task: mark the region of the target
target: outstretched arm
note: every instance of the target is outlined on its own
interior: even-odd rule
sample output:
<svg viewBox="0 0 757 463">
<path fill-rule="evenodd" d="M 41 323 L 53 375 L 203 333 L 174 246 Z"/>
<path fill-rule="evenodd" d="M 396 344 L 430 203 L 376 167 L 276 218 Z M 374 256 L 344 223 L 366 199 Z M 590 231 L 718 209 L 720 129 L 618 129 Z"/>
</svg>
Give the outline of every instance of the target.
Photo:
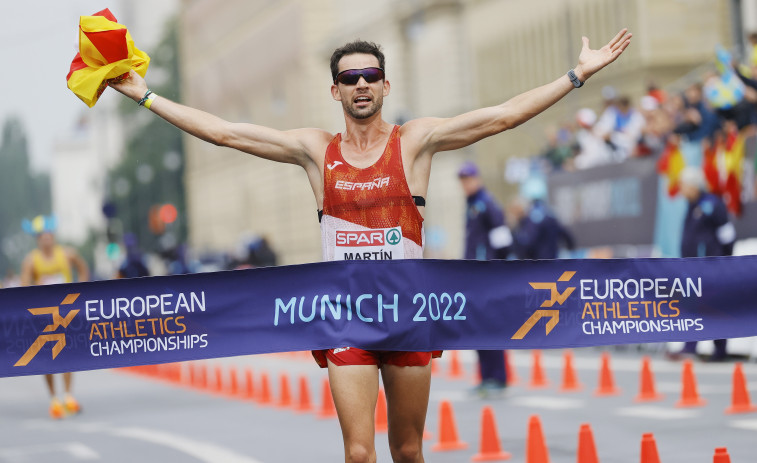
<svg viewBox="0 0 757 463">
<path fill-rule="evenodd" d="M 206 112 L 188 107 L 159 96 L 153 100 L 149 110 L 185 132 L 216 145 L 234 148 L 257 156 L 276 161 L 302 165 L 304 166 L 308 158 L 306 143 L 307 129 L 281 131 L 251 124 L 229 122 Z M 140 101 L 148 90 L 145 80 L 134 71 L 130 71 L 129 77 L 117 83 L 111 83 L 110 86 L 136 102 Z"/>
<path fill-rule="evenodd" d="M 569 93 L 575 87 L 566 74 L 554 81 L 516 96 L 500 105 L 476 110 L 448 119 L 421 118 L 416 122 L 423 133 L 425 128 L 424 147 L 420 152 L 434 152 L 457 149 L 467 146 L 484 138 L 518 126 L 544 111 Z M 583 37 L 583 46 L 574 72 L 583 83 L 597 72 L 617 59 L 630 43 L 632 35 L 623 28 L 608 44 L 596 50 L 589 49 L 589 38 Z"/>
<path fill-rule="evenodd" d="M 31 286 L 33 282 L 33 269 L 32 260 L 29 254 L 22 263 L 20 275 L 20 286 Z"/>
<path fill-rule="evenodd" d="M 76 271 L 77 277 L 79 282 L 85 282 L 90 280 L 90 275 L 89 268 L 86 262 L 77 251 L 71 248 L 67 248 L 66 251 L 69 261 Z"/>
</svg>

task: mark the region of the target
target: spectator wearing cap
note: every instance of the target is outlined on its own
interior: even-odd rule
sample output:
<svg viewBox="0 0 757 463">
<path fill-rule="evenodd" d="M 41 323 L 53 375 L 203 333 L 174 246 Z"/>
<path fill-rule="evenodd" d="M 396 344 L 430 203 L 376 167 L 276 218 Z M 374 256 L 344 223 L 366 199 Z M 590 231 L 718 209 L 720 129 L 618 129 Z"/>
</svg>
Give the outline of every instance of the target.
<svg viewBox="0 0 757 463">
<path fill-rule="evenodd" d="M 690 166 L 683 170 L 680 177 L 681 193 L 688 202 L 688 209 L 685 217 L 681 245 L 681 257 L 725 256 L 731 255 L 736 236 L 736 232 L 733 224 L 730 220 L 725 204 L 719 197 L 706 191 L 706 183 L 701 168 Z M 726 339 L 715 340 L 715 351 L 711 359 L 715 361 L 720 361 L 726 359 Z M 681 353 L 695 354 L 697 342 L 688 342 Z"/>
<path fill-rule="evenodd" d="M 557 259 L 562 243 L 569 249 L 574 249 L 574 240 L 572 235 L 557 219 L 546 204 L 547 190 L 543 180 L 533 178 L 526 181 L 522 187 L 521 198 L 512 204 L 510 214 L 515 222 L 513 234 L 515 254 L 520 259 Z"/>
<path fill-rule="evenodd" d="M 582 108 L 576 114 L 576 121 L 578 128 L 575 135 L 578 151 L 574 163 L 576 169 L 586 169 L 609 163 L 611 160 L 611 153 L 609 148 L 605 141 L 598 137 L 594 131 L 594 127 L 597 121 L 597 117 L 595 112 L 588 108 Z"/>
<path fill-rule="evenodd" d="M 639 103 L 640 111 L 646 121 L 636 148 L 635 156 L 656 156 L 662 153 L 666 146 L 674 125 L 672 119 L 667 112 L 663 109 L 658 101 L 654 96 L 646 95 L 641 98 Z"/>
<path fill-rule="evenodd" d="M 631 156 L 638 141 L 645 124 L 645 120 L 641 113 L 632 107 L 630 99 L 626 96 L 617 98 L 615 105 L 609 106 L 604 112 L 597 123 L 594 129 L 595 133 L 609 144 L 612 150 L 613 160 L 619 162 L 624 160 Z"/>
<path fill-rule="evenodd" d="M 477 260 L 506 259 L 513 241 L 511 231 L 507 226 L 503 209 L 499 203 L 485 188 L 481 179 L 478 167 L 470 161 L 464 163 L 458 171 L 458 175 L 462 189 L 466 197 L 466 225 L 464 258 Z M 475 393 L 483 397 L 499 394 L 503 392 L 506 386 L 505 353 L 501 350 L 482 350 L 478 352 L 481 382 L 475 389 Z"/>
</svg>

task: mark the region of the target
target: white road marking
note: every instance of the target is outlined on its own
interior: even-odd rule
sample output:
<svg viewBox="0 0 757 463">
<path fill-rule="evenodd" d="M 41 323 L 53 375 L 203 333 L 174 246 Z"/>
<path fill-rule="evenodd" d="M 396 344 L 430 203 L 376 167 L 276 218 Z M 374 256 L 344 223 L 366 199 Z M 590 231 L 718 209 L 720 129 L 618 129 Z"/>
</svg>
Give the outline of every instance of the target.
<svg viewBox="0 0 757 463">
<path fill-rule="evenodd" d="M 635 406 L 631 407 L 621 408 L 616 411 L 616 414 L 623 416 L 663 420 L 669 420 L 693 418 L 699 416 L 701 412 L 694 410 L 689 410 L 651 406 Z"/>
<path fill-rule="evenodd" d="M 262 463 L 258 460 L 244 456 L 216 445 L 205 442 L 201 442 L 195 439 L 174 434 L 163 431 L 144 428 L 132 427 L 130 428 L 115 428 L 109 431 L 110 434 L 122 437 L 126 437 L 145 441 L 175 449 L 207 463 Z"/>
<path fill-rule="evenodd" d="M 735 428 L 757 431 L 757 420 L 740 420 L 736 421 L 733 421 L 728 425 Z"/>
<path fill-rule="evenodd" d="M 562 410 L 582 408 L 586 406 L 586 402 L 578 399 L 543 396 L 523 396 L 519 397 L 513 397 L 508 402 L 514 405 L 532 408 L 538 408 L 552 410 Z"/>
<path fill-rule="evenodd" d="M 440 402 L 444 400 L 448 400 L 454 402 L 461 402 L 466 401 L 481 400 L 479 396 L 462 390 L 439 390 L 437 391 L 431 391 L 430 396 L 430 401 Z"/>
<path fill-rule="evenodd" d="M 30 456 L 50 453 L 55 454 L 66 453 L 75 459 L 84 461 L 91 460 L 99 460 L 100 456 L 97 452 L 81 442 L 65 442 L 63 443 L 37 444 L 30 446 L 12 447 L 0 448 L 0 460 L 17 461 L 21 462 L 26 461 L 33 461 L 36 459 Z"/>
<path fill-rule="evenodd" d="M 48 420 L 26 420 L 22 425 L 29 429 L 42 429 L 50 431 L 60 429 L 60 425 L 64 425 L 67 430 L 84 433 L 101 433 L 140 440 L 173 449 L 207 463 L 263 463 L 258 460 L 232 451 L 214 444 L 160 430 L 137 427 L 114 427 L 102 422 L 72 422 L 54 423 Z M 75 456 L 74 452 L 81 449 L 72 448 L 67 451 Z"/>
</svg>

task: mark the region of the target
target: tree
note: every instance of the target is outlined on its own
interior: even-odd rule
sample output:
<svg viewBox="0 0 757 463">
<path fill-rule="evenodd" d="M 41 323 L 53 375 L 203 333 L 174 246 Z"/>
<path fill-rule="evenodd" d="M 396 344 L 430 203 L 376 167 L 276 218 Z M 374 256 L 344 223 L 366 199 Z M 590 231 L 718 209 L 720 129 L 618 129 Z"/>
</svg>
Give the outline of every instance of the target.
<svg viewBox="0 0 757 463">
<path fill-rule="evenodd" d="M 51 192 L 49 176 L 42 174 L 35 174 L 31 172 L 26 133 L 19 117 L 11 116 L 4 121 L 0 143 L 0 199 L 0 258 L 0 271 L 3 275 L 10 269 L 17 271 L 25 254 L 33 245 L 30 237 L 24 235 L 21 225 L 23 219 L 29 219 L 41 214 L 49 214 L 51 210 Z"/>
<path fill-rule="evenodd" d="M 146 116 L 144 108 L 139 108 L 129 100 L 124 100 L 121 109 L 126 126 L 132 128 L 127 137 L 127 144 L 123 159 L 109 174 L 108 202 L 115 207 L 116 217 L 120 222 L 122 231 L 135 233 L 144 250 L 162 251 L 171 239 L 161 242 L 160 238 L 164 233 L 156 233 L 150 226 L 150 216 L 160 205 L 172 204 L 178 212 L 177 221 L 166 226 L 165 233 L 171 234 L 177 244 L 186 240 L 186 221 L 185 192 L 183 179 L 185 155 L 181 132 L 158 118 Z M 175 101 L 180 99 L 181 86 L 179 67 L 178 32 L 176 21 L 172 20 L 166 23 L 165 35 L 151 55 L 150 75 L 155 76 L 151 80 L 151 90 Z"/>
</svg>

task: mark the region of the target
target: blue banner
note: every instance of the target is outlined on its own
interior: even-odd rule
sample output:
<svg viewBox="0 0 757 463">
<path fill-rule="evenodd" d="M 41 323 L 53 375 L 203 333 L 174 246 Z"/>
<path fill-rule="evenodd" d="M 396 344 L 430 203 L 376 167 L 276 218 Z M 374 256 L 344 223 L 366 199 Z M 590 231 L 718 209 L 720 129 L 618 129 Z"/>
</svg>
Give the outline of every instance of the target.
<svg viewBox="0 0 757 463">
<path fill-rule="evenodd" d="M 320 349 L 350 346 L 367 349 L 422 351 L 450 349 L 556 348 L 633 343 L 700 340 L 757 335 L 757 284 L 757 256 L 682 259 L 564 260 L 548 261 L 463 261 L 425 260 L 333 262 L 202 274 L 4 289 L 0 291 L 0 377 L 118 367 L 263 353 Z"/>
</svg>

